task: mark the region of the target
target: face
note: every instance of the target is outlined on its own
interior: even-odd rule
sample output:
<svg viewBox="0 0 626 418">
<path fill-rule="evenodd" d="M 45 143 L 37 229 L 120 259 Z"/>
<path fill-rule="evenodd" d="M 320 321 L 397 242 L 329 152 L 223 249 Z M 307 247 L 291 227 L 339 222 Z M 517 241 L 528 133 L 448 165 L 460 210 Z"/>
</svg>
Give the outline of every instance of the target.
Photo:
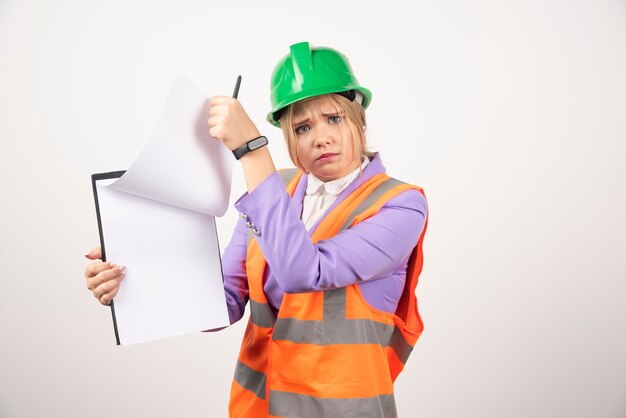
<svg viewBox="0 0 626 418">
<path fill-rule="evenodd" d="M 324 181 L 334 180 L 343 177 L 358 167 L 361 163 L 360 155 L 356 152 L 355 141 L 350 129 L 352 124 L 345 116 L 342 111 L 337 110 L 332 102 L 322 97 L 306 103 L 300 111 L 294 115 L 292 127 L 297 141 L 297 155 L 303 169 Z"/>
</svg>

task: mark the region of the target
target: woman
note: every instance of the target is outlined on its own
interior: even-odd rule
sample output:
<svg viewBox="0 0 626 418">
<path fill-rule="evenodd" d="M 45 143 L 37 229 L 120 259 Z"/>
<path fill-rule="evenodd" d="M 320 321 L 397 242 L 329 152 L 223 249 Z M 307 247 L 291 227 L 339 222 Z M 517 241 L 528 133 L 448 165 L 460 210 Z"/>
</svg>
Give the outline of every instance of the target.
<svg viewBox="0 0 626 418">
<path fill-rule="evenodd" d="M 249 299 L 251 311 L 231 389 L 230 415 L 247 417 L 276 416 L 303 417 L 382 417 L 397 416 L 392 385 L 423 329 L 414 293 L 422 262 L 421 245 L 427 217 L 427 204 L 421 189 L 387 177 L 379 155 L 366 151 L 364 110 L 371 100 L 371 92 L 359 85 L 345 56 L 330 48 L 311 48 L 307 42 L 291 45 L 290 53 L 279 62 L 273 73 L 269 122 L 282 128 L 292 160 L 299 170 L 276 171 L 266 141 L 236 98 L 213 97 L 208 121 L 211 135 L 224 143 L 242 163 L 248 192 L 234 204 L 241 217 L 222 258 L 226 293 L 231 323 L 240 319 Z M 102 304 L 110 304 L 123 278 L 123 267 L 94 262 L 85 272 L 87 284 Z M 95 249 L 87 258 L 98 259 L 100 249 Z"/>
</svg>

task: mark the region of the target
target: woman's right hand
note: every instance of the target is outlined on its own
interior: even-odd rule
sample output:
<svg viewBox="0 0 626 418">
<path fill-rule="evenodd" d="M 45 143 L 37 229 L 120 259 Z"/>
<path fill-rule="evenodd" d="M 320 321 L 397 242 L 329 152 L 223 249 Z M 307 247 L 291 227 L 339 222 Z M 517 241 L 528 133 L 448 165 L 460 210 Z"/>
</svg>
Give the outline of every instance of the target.
<svg viewBox="0 0 626 418">
<path fill-rule="evenodd" d="M 119 289 L 120 283 L 123 279 L 125 275 L 125 267 L 121 265 L 117 265 L 111 262 L 107 262 L 97 261 L 87 266 L 84 273 L 86 280 L 87 287 L 99 301 L 102 305 L 110 305 L 111 301 L 117 293 Z M 84 254 L 87 259 L 94 260 L 101 260 L 101 249 L 98 245 L 90 251 Z"/>
<path fill-rule="evenodd" d="M 215 96 L 211 98 L 208 123 L 210 136 L 219 140 L 228 148 L 232 151 L 238 148 L 247 142 L 260 136 L 259 131 L 248 115 L 240 102 L 236 99 L 225 96 Z"/>
</svg>

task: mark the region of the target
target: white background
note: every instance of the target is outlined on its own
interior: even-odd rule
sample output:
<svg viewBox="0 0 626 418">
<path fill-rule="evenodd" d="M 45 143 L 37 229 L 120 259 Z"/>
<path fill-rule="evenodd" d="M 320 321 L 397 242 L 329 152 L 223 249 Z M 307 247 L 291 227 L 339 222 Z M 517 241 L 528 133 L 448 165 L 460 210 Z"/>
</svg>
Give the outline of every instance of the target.
<svg viewBox="0 0 626 418">
<path fill-rule="evenodd" d="M 438 418 L 477 417 L 626 417 L 626 220 L 626 2 L 614 0 L 474 1 L 370 1 L 173 2 L 1 1 L 0 6 L 0 179 L 1 190 L 0 417 L 226 417 L 228 394 L 245 320 L 222 332 L 197 334 L 131 347 L 115 347 L 110 313 L 85 290 L 83 253 L 99 242 L 89 174 L 129 168 L 150 135 L 175 77 L 185 74 L 209 94 L 231 94 L 236 75 L 243 74 L 240 99 L 266 136 L 278 167 L 290 165 L 280 131 L 266 124 L 270 70 L 292 43 L 304 40 L 337 48 L 349 57 L 360 81 L 375 93 L 368 115 L 370 147 L 381 152 L 391 175 L 426 188 L 431 214 L 425 245 L 425 266 L 418 293 L 426 329 L 395 389 L 400 416 Z M 218 223 L 221 246 L 225 246 L 237 216 L 232 208 Z M 236 167 L 231 202 L 245 189 L 241 170 Z"/>
</svg>

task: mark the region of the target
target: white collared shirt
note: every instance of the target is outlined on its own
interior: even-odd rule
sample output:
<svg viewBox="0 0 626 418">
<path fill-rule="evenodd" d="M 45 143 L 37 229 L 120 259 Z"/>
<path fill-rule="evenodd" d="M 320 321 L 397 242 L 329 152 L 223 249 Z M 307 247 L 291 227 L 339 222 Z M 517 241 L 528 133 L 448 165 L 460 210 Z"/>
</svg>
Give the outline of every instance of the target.
<svg viewBox="0 0 626 418">
<path fill-rule="evenodd" d="M 330 206 L 334 203 L 338 196 L 360 173 L 369 163 L 369 158 L 366 157 L 360 167 L 343 177 L 332 181 L 324 182 L 311 173 L 308 174 L 308 180 L 307 187 L 303 203 L 302 220 L 304 223 L 307 231 L 323 216 Z"/>
</svg>

